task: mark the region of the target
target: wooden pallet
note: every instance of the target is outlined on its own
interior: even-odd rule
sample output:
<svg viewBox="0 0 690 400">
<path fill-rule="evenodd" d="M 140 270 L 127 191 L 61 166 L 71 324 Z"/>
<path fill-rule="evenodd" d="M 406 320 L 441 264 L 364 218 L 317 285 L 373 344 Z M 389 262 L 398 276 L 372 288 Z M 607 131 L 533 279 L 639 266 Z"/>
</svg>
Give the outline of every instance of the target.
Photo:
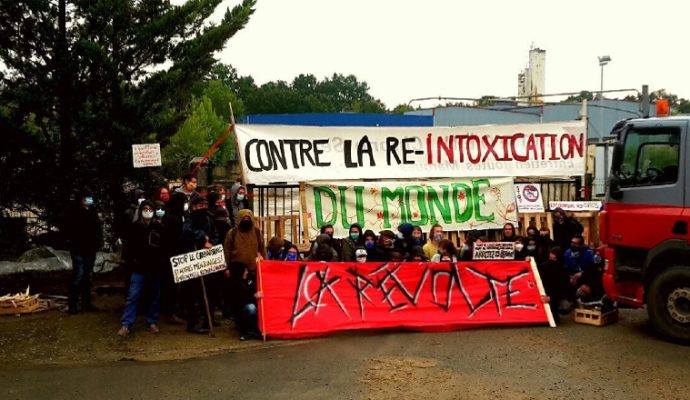
<svg viewBox="0 0 690 400">
<path fill-rule="evenodd" d="M 575 308 L 575 316 L 574 320 L 578 323 L 591 325 L 596 326 L 603 326 L 608 325 L 612 323 L 617 322 L 618 318 L 618 309 L 615 309 L 606 313 L 602 313 L 601 311 L 597 310 L 592 310 L 579 308 Z"/>
<path fill-rule="evenodd" d="M 40 306 L 40 302 L 38 296 L 34 296 L 27 300 L 22 301 L 13 303 L 10 301 L 4 301 L 0 302 L 0 315 L 8 315 L 25 314 L 32 313 L 37 310 Z"/>
</svg>

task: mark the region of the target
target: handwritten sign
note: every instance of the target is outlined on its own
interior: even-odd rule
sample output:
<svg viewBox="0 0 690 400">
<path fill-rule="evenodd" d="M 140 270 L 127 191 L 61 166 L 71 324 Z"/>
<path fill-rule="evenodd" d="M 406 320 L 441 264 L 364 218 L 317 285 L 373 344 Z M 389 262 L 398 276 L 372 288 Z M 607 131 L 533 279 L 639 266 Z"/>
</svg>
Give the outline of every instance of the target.
<svg viewBox="0 0 690 400">
<path fill-rule="evenodd" d="M 551 211 L 557 208 L 561 208 L 565 211 L 600 211 L 602 207 L 602 201 L 549 201 L 549 207 Z"/>
<path fill-rule="evenodd" d="M 262 332 L 271 337 L 294 338 L 319 335 L 340 330 L 392 328 L 406 328 L 422 330 L 446 330 L 504 324 L 548 324 L 549 320 L 548 304 L 544 304 L 540 297 L 540 282 L 538 274 L 528 261 L 511 261 L 444 263 L 337 263 L 264 261 L 260 265 L 259 283 L 264 296 L 259 316 Z"/>
<path fill-rule="evenodd" d="M 151 167 L 162 166 L 161 158 L 160 143 L 155 143 L 153 144 L 133 144 L 132 146 L 133 164 L 134 168 Z"/>
<path fill-rule="evenodd" d="M 514 242 L 485 242 L 481 243 L 474 243 L 473 260 L 514 260 L 515 256 Z"/>
<path fill-rule="evenodd" d="M 526 184 L 515 184 L 515 195 L 518 211 L 520 213 L 544 212 L 544 205 L 541 191 L 540 184 L 535 184 L 530 183 Z"/>
<path fill-rule="evenodd" d="M 385 229 L 396 229 L 399 224 L 405 222 L 420 226 L 427 232 L 433 224 L 441 224 L 448 230 L 498 229 L 508 222 L 516 222 L 517 218 L 512 193 L 512 177 L 499 178 L 455 179 L 444 179 L 405 181 L 380 181 L 374 182 L 352 181 L 323 181 L 307 182 L 306 199 L 309 220 L 310 236 L 315 237 L 319 232 L 320 227 L 326 224 L 333 224 L 335 237 L 343 237 L 348 235 L 350 225 L 356 223 L 378 232 Z"/>
<path fill-rule="evenodd" d="M 585 172 L 586 124 L 583 120 L 539 124 L 465 126 L 451 127 L 328 127 L 265 125 L 237 125 L 236 130 L 244 177 L 251 183 L 292 182 L 340 179 L 347 180 L 360 179 L 443 178 L 477 177 L 481 178 L 515 176 L 560 176 L 581 175 Z"/>
<path fill-rule="evenodd" d="M 207 275 L 224 270 L 226 267 L 223 249 L 223 245 L 217 245 L 211 248 L 199 250 L 171 257 L 170 262 L 172 267 L 174 280 L 177 283 Z"/>
</svg>

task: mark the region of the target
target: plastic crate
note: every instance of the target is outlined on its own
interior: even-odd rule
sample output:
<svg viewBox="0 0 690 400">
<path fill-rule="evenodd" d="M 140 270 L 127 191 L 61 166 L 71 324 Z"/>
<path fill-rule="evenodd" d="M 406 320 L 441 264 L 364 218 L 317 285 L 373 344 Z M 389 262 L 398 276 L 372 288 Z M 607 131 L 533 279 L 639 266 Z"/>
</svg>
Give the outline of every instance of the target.
<svg viewBox="0 0 690 400">
<path fill-rule="evenodd" d="M 599 310 L 576 308 L 575 311 L 575 316 L 574 320 L 578 323 L 596 326 L 604 326 L 618 321 L 618 309 L 603 313 Z"/>
</svg>

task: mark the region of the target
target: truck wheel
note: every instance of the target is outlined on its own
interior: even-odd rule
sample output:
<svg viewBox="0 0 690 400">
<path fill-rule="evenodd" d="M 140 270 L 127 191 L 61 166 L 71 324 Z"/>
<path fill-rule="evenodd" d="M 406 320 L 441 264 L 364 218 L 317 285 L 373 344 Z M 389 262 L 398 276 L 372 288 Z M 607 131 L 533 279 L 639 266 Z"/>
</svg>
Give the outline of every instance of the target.
<svg viewBox="0 0 690 400">
<path fill-rule="evenodd" d="M 647 303 L 648 314 L 655 329 L 660 333 L 670 339 L 685 342 L 690 342 L 690 267 L 682 266 L 672 266 L 659 274 L 652 282 L 649 288 Z"/>
</svg>

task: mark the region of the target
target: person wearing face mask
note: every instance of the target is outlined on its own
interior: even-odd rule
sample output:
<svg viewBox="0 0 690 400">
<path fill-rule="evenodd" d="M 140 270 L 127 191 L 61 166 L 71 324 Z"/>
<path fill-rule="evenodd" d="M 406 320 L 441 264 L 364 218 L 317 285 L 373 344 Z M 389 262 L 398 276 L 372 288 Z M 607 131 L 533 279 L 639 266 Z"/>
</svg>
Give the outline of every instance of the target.
<svg viewBox="0 0 690 400">
<path fill-rule="evenodd" d="M 564 255 L 564 259 L 567 272 L 570 277 L 571 284 L 575 289 L 581 285 L 581 279 L 584 272 L 591 268 L 594 262 L 594 252 L 589 247 L 584 244 L 584 238 L 580 235 L 576 235 L 571 239 L 570 248 L 565 251 Z"/>
<path fill-rule="evenodd" d="M 272 237 L 268 242 L 266 254 L 267 254 L 267 260 L 282 261 L 286 259 L 286 256 L 293 244 L 289 241 L 285 239 L 277 237 Z"/>
<path fill-rule="evenodd" d="M 247 194 L 246 187 L 236 182 L 230 189 L 229 193 L 229 197 L 225 199 L 225 205 L 229 213 L 230 222 L 232 227 L 238 226 L 240 218 L 239 215 L 240 210 L 246 209 L 250 209 L 250 203 Z"/>
<path fill-rule="evenodd" d="M 161 278 L 166 264 L 164 250 L 161 244 L 162 225 L 159 219 L 155 217 L 155 206 L 153 202 L 146 200 L 140 204 L 139 214 L 140 218 L 133 224 L 132 235 L 132 268 L 127 297 L 118 336 L 129 336 L 135 322 L 140 299 L 145 286 L 150 288 L 146 319 L 147 329 L 150 333 L 160 333 L 157 324 L 159 315 Z"/>
<path fill-rule="evenodd" d="M 427 259 L 431 259 L 438 251 L 438 246 L 439 242 L 443 239 L 443 227 L 438 224 L 434 224 L 431 229 L 426 243 L 423 247 L 424 252 Z"/>
<path fill-rule="evenodd" d="M 410 250 L 413 245 L 413 238 L 414 226 L 409 223 L 401 223 L 398 228 L 398 234 L 395 240 L 394 246 L 403 252 L 403 257 L 407 258 Z"/>
<path fill-rule="evenodd" d="M 412 262 L 424 262 L 428 261 L 425 256 L 424 253 L 423 248 L 420 246 L 413 246 L 410 250 L 410 252 L 407 261 Z"/>
<path fill-rule="evenodd" d="M 560 208 L 553 209 L 553 226 L 552 228 L 554 245 L 564 249 L 570 248 L 570 241 L 574 236 L 583 234 L 584 229 L 581 223 L 572 217 L 568 217 L 564 210 Z"/>
<path fill-rule="evenodd" d="M 348 236 L 342 240 L 341 261 L 346 262 L 350 262 L 355 261 L 355 250 L 358 246 L 362 246 L 364 239 L 362 233 L 363 231 L 360 225 L 355 223 L 350 226 Z"/>
<path fill-rule="evenodd" d="M 198 197 L 201 195 L 197 192 L 197 177 L 193 174 L 189 173 L 182 176 L 182 184 L 180 187 L 176 188 L 174 192 L 179 193 L 183 193 L 186 197 L 186 202 L 184 207 L 185 215 L 189 214 L 191 210 L 191 203 Z"/>
<path fill-rule="evenodd" d="M 287 249 L 287 251 L 285 255 L 284 261 L 291 261 L 289 262 L 297 261 L 301 261 L 301 258 L 299 250 L 297 246 L 293 244 L 290 244 Z"/>
<path fill-rule="evenodd" d="M 247 209 L 237 211 L 238 224 L 229 231 L 223 244 L 223 249 L 225 253 L 225 262 L 228 267 L 225 273 L 227 281 L 224 292 L 224 298 L 230 313 L 236 317 L 241 317 L 243 313 L 243 301 L 240 295 L 243 285 L 243 278 L 238 271 L 247 271 L 252 274 L 256 272 L 257 263 L 266 258 L 266 249 L 261 231 L 254 224 L 254 213 Z"/>
<path fill-rule="evenodd" d="M 375 251 L 378 238 L 374 232 L 370 230 L 366 230 L 363 235 L 363 246 L 367 253 L 367 260 Z"/>
<path fill-rule="evenodd" d="M 395 237 L 396 237 L 395 233 L 390 230 L 384 230 L 380 232 L 378 240 L 373 250 L 368 252 L 368 261 L 383 262 L 387 262 L 391 260 L 391 252 L 394 248 Z"/>
<path fill-rule="evenodd" d="M 102 223 L 94 207 L 94 199 L 91 193 L 85 191 L 76 197 L 76 203 L 67 213 L 61 231 L 65 233 L 73 267 L 73 275 L 69 285 L 68 310 L 70 314 L 75 314 L 81 311 L 91 311 L 96 310 L 91 301 L 91 285 L 96 252 L 101 247 L 103 238 Z M 77 307 L 81 299 L 81 308 Z"/>
<path fill-rule="evenodd" d="M 169 190 L 167 186 L 161 186 L 157 191 L 155 196 L 154 197 L 154 201 L 161 201 L 166 204 L 169 202 L 170 198 L 170 194 Z"/>
<path fill-rule="evenodd" d="M 229 213 L 225 205 L 225 201 L 223 192 L 217 192 L 216 189 L 208 194 L 207 198 L 209 202 L 209 207 L 208 212 L 214 224 L 214 226 L 219 238 L 225 238 L 227 234 L 232 227 Z"/>
<path fill-rule="evenodd" d="M 210 248 L 220 243 L 212 221 L 208 214 L 208 202 L 206 198 L 198 196 L 191 203 L 190 217 L 184 221 L 182 240 L 183 247 L 181 253 L 185 253 L 206 248 Z M 208 333 L 209 324 L 219 325 L 214 321 L 208 321 L 206 314 L 200 281 L 195 278 L 182 283 L 181 288 L 185 302 L 187 318 L 187 331 L 194 333 L 203 334 Z M 218 304 L 218 288 L 213 284 L 219 279 L 212 275 L 221 274 L 217 273 L 199 278 L 209 283 L 207 290 L 207 297 L 210 309 L 212 313 Z"/>
<path fill-rule="evenodd" d="M 543 261 L 548 259 L 550 249 L 554 246 L 553 242 L 550 237 L 550 231 L 548 227 L 542 226 L 539 231 L 539 234 L 537 238 L 537 243 L 539 259 Z"/>
<path fill-rule="evenodd" d="M 514 238 L 515 260 L 524 261 L 527 254 L 526 247 L 524 241 L 525 240 L 521 237 L 518 236 Z"/>
<path fill-rule="evenodd" d="M 535 260 L 538 265 L 542 260 L 539 255 L 538 251 L 537 238 L 535 237 L 527 237 L 526 242 L 525 249 L 525 253 L 526 257 L 529 257 Z"/>
<path fill-rule="evenodd" d="M 331 239 L 329 244 L 336 253 L 337 255 L 336 260 L 341 260 L 342 248 L 343 244 L 341 239 L 334 237 L 334 228 L 332 224 L 327 224 L 322 226 L 319 233 L 328 235 Z"/>
</svg>

